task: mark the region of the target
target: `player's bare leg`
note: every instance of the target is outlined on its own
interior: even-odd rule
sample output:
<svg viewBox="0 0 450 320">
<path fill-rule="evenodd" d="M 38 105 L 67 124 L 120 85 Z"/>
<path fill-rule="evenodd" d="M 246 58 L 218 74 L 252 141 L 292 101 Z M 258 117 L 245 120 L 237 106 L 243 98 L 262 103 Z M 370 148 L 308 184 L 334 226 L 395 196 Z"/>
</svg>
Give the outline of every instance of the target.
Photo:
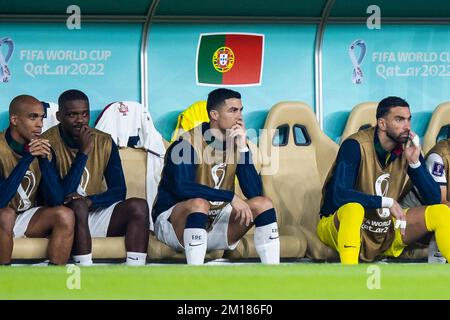
<svg viewBox="0 0 450 320">
<path fill-rule="evenodd" d="M 71 252 L 73 242 L 75 217 L 72 210 L 64 206 L 58 206 L 56 207 L 45 207 L 41 208 L 34 214 L 29 223 L 29 224 L 24 236 L 31 238 L 36 238 L 49 237 L 49 242 L 47 251 L 50 263 L 57 264 L 66 264 Z"/>
<path fill-rule="evenodd" d="M 149 238 L 149 208 L 146 200 L 138 198 L 130 198 L 116 205 L 113 211 L 107 232 L 108 237 L 122 236 L 125 235 L 125 245 L 127 253 L 127 260 L 126 264 L 136 266 L 145 265 L 146 261 Z"/>
<path fill-rule="evenodd" d="M 15 211 L 10 208 L 1 208 L 0 211 L 0 265 L 6 265 L 11 263 L 11 259 L 13 247 L 13 231 L 16 215 Z"/>
<path fill-rule="evenodd" d="M 89 209 L 87 201 L 83 198 L 79 198 L 71 201 L 65 205 L 73 210 L 75 217 L 74 238 L 72 250 L 72 254 L 74 262 L 78 265 L 85 266 L 92 265 L 92 241 L 91 237 L 88 223 L 89 213 Z"/>
</svg>

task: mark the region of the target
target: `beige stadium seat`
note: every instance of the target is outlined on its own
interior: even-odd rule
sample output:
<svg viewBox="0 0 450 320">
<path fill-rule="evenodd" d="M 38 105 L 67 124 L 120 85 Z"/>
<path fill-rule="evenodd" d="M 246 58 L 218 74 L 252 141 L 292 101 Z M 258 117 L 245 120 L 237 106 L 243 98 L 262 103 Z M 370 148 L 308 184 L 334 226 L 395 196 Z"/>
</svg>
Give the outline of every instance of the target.
<svg viewBox="0 0 450 320">
<path fill-rule="evenodd" d="M 306 255 L 314 259 L 337 259 L 337 254 L 320 242 L 316 234 L 316 229 L 319 219 L 319 210 L 322 194 L 322 186 L 328 172 L 337 154 L 338 146 L 320 130 L 317 120 L 311 108 L 303 102 L 281 102 L 272 107 L 267 117 L 263 132 L 260 137 L 259 147 L 262 157 L 262 167 L 261 171 L 264 190 L 264 194 L 271 198 L 277 211 L 277 215 L 281 245 L 281 256 L 285 258 L 289 257 L 298 258 Z M 281 127 L 287 128 L 287 141 L 280 141 L 285 143 L 274 143 L 274 130 Z M 294 139 L 294 131 L 306 133 L 310 140 Z"/>
<path fill-rule="evenodd" d="M 15 238 L 14 243 L 12 255 L 12 260 L 21 259 L 43 259 L 47 257 L 46 249 L 47 251 L 48 240 L 44 238 Z"/>
<path fill-rule="evenodd" d="M 445 102 L 438 105 L 434 111 L 430 120 L 424 137 L 423 146 L 423 151 L 425 155 L 428 151 L 437 143 L 439 132 L 440 134 L 441 129 L 449 125 L 450 125 L 450 102 Z M 444 137 L 447 138 L 447 136 Z"/>
<path fill-rule="evenodd" d="M 357 105 L 353 108 L 347 120 L 345 128 L 341 136 L 340 143 L 342 143 L 346 138 L 352 134 L 357 132 L 361 129 L 376 125 L 376 111 L 378 103 L 374 102 L 365 102 Z"/>
</svg>

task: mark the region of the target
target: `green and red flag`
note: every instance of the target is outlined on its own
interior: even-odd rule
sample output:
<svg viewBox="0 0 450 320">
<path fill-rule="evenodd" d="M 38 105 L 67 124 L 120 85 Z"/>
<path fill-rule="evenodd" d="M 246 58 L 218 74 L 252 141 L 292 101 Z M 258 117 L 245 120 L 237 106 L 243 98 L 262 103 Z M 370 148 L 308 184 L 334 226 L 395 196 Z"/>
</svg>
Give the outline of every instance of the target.
<svg viewBox="0 0 450 320">
<path fill-rule="evenodd" d="M 197 66 L 196 70 L 197 84 L 202 85 L 221 86 L 240 86 L 261 85 L 264 49 L 264 35 L 260 34 L 226 33 L 220 34 L 201 34 L 199 40 L 197 55 Z"/>
</svg>

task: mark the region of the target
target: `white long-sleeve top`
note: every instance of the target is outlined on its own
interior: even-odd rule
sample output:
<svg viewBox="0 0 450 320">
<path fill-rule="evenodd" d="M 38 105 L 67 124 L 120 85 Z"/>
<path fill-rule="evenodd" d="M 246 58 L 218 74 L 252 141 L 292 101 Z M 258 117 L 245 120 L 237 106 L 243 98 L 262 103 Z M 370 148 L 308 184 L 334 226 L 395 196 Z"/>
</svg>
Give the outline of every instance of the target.
<svg viewBox="0 0 450 320">
<path fill-rule="evenodd" d="M 161 177 L 161 173 L 164 163 L 165 148 L 161 134 L 156 129 L 154 125 L 150 114 L 147 109 L 137 102 L 131 101 L 123 101 L 109 104 L 102 112 L 96 122 L 96 129 L 109 133 L 119 147 L 127 147 L 129 138 L 132 137 L 138 137 L 139 139 L 133 147 L 138 148 L 144 148 L 147 152 L 147 166 L 146 189 L 147 201 L 151 209 L 157 193 L 157 188 Z M 152 219 L 150 219 L 150 230 L 153 230 L 153 226 Z"/>
</svg>

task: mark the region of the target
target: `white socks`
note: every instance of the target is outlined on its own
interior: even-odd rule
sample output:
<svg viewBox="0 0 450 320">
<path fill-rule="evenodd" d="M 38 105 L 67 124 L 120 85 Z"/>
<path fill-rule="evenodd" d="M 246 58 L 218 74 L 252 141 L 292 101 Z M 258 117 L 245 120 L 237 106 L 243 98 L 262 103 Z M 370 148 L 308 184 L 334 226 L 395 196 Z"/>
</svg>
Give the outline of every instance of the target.
<svg viewBox="0 0 450 320">
<path fill-rule="evenodd" d="M 276 222 L 255 228 L 254 239 L 255 247 L 258 254 L 263 264 L 279 264 L 280 258 L 280 244 L 278 230 L 278 226 Z"/>
<path fill-rule="evenodd" d="M 126 265 L 131 266 L 142 266 L 146 264 L 146 261 L 147 253 L 133 252 L 127 252 L 127 254 Z"/>
<path fill-rule="evenodd" d="M 204 263 L 204 259 L 206 254 L 207 244 L 207 233 L 205 229 L 199 228 L 185 228 L 184 231 L 183 238 L 185 251 L 187 262 L 187 264 L 192 265 L 201 265 Z"/>
<path fill-rule="evenodd" d="M 443 264 L 447 263 L 445 257 L 443 257 L 438 248 L 437 245 L 434 234 L 432 238 L 431 238 L 428 250 L 428 263 Z"/>
<path fill-rule="evenodd" d="M 80 255 L 73 255 L 73 259 L 75 264 L 81 266 L 90 266 L 93 264 L 92 257 L 92 253 L 88 253 L 90 254 Z"/>
</svg>

